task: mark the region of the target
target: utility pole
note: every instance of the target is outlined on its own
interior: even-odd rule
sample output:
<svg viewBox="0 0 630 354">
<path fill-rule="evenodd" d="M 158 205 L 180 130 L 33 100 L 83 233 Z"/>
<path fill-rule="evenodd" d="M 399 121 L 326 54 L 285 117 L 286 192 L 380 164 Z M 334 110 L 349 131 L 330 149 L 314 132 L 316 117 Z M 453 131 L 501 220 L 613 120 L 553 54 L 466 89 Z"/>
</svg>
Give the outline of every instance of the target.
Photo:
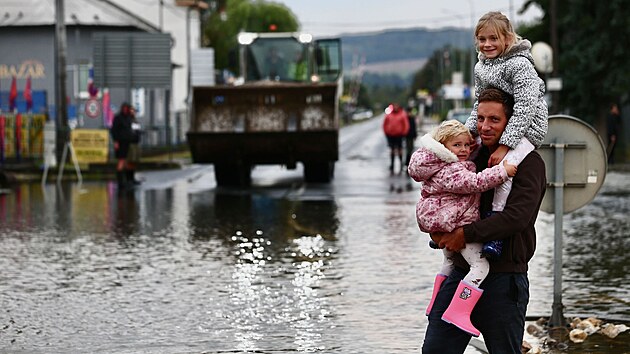
<svg viewBox="0 0 630 354">
<path fill-rule="evenodd" d="M 473 91 L 475 87 L 475 75 L 474 70 L 477 60 L 477 53 L 474 47 L 470 49 L 471 56 L 470 59 L 470 89 L 471 95 L 470 99 L 472 104 L 474 104 L 475 98 Z M 475 16 L 473 4 L 472 0 L 469 0 L 470 12 L 470 22 L 471 34 L 475 39 Z"/>
<path fill-rule="evenodd" d="M 551 77 L 558 78 L 558 64 L 559 60 L 558 51 L 557 24 L 557 0 L 550 0 L 550 24 L 552 55 L 553 60 L 552 63 L 552 73 Z M 550 114 L 556 114 L 558 111 L 559 91 L 552 91 L 552 102 L 551 107 Z"/>
<path fill-rule="evenodd" d="M 565 327 L 567 323 L 563 313 L 562 294 L 562 241 L 563 233 L 562 229 L 563 201 L 563 188 L 557 187 L 555 190 L 555 217 L 559 219 L 556 223 L 555 227 L 554 264 L 554 295 L 552 307 L 552 314 L 549 320 L 550 327 Z M 558 48 L 556 20 L 557 20 L 557 13 L 556 0 L 550 0 L 550 17 L 552 57 L 552 78 L 558 78 Z M 556 165 L 555 169 L 556 181 L 564 181 L 564 148 L 557 148 L 555 152 Z M 556 114 L 558 111 L 558 90 L 552 92 L 552 102 L 550 114 Z"/>
<path fill-rule="evenodd" d="M 164 5 L 163 0 L 160 0 L 159 3 L 159 27 L 160 31 L 163 31 L 163 7 Z"/>
<path fill-rule="evenodd" d="M 66 32 L 64 10 L 64 0 L 56 0 L 55 3 L 56 8 L 55 43 L 56 77 L 56 91 L 55 95 L 56 105 L 56 152 L 57 160 L 60 164 L 62 161 L 61 157 L 69 137 L 69 129 L 67 113 L 66 88 Z M 63 166 L 58 167 L 63 169 Z"/>
</svg>

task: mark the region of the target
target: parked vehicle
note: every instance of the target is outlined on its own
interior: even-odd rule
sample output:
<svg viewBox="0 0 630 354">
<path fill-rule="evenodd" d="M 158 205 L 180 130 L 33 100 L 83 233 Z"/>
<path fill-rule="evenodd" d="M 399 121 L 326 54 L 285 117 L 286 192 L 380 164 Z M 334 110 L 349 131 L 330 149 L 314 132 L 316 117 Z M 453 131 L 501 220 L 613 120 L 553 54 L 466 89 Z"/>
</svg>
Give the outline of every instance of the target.
<svg viewBox="0 0 630 354">
<path fill-rule="evenodd" d="M 373 111 L 370 109 L 357 109 L 352 115 L 352 120 L 357 121 L 368 119 L 373 117 Z"/>
<path fill-rule="evenodd" d="M 467 120 L 471 113 L 472 109 L 470 108 L 455 108 L 457 109 L 452 109 L 448 111 L 446 118 L 446 120 L 449 120 L 454 119 L 459 121 L 464 124 L 465 124 Z"/>
<path fill-rule="evenodd" d="M 194 88 L 193 95 L 191 127 L 187 135 L 193 161 L 197 163 L 210 163 L 214 164 L 217 185 L 245 186 L 251 184 L 251 170 L 255 165 L 268 164 L 282 164 L 293 170 L 300 161 L 304 166 L 304 177 L 307 182 L 329 183 L 334 175 L 334 163 L 338 160 L 338 131 L 339 127 L 338 98 L 341 92 L 341 47 L 339 38 L 315 40 L 310 35 L 295 33 L 241 33 L 239 37 L 242 84 Z"/>
</svg>

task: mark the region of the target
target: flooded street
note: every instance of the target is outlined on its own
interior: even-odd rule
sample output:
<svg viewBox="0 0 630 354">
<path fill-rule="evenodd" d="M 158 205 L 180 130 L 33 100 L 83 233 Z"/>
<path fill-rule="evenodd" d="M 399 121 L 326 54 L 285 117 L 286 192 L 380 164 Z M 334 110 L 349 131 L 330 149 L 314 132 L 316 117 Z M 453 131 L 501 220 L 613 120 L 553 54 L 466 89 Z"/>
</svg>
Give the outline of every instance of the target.
<svg viewBox="0 0 630 354">
<path fill-rule="evenodd" d="M 56 185 L 20 184 L 0 193 L 0 353 L 279 353 L 302 352 L 341 353 L 419 353 L 427 323 L 424 310 L 429 300 L 433 280 L 443 255 L 427 246 L 428 236 L 419 232 L 414 216 L 419 186 L 402 175 L 388 176 L 388 152 L 380 128 L 380 118 L 342 129 L 340 140 L 341 153 L 332 185 L 304 185 L 301 169 L 290 171 L 275 166 L 257 167 L 252 174 L 254 186 L 247 190 L 216 188 L 212 167 L 192 165 L 180 171 L 145 172 L 145 183 L 137 190 L 120 196 L 111 181 Z M 563 301 L 566 316 L 591 316 L 620 321 L 630 321 L 630 183 L 629 173 L 611 172 L 592 203 L 564 217 L 564 264 Z M 537 223 L 538 248 L 530 267 L 531 296 L 528 316 L 550 316 L 553 299 L 553 215 L 541 212 Z M 593 353 L 630 353 L 628 331 L 615 340 L 598 341 Z M 581 347 L 572 345 L 572 352 L 582 352 Z"/>
</svg>

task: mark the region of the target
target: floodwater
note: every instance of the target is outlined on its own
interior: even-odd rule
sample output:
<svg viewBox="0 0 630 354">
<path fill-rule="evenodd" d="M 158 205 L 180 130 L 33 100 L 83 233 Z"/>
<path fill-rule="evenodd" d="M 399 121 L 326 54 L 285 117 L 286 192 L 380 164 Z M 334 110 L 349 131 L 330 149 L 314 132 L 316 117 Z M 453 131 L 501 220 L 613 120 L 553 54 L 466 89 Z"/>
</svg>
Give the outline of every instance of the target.
<svg viewBox="0 0 630 354">
<path fill-rule="evenodd" d="M 254 170 L 254 188 L 244 190 L 215 188 L 211 168 L 192 165 L 181 171 L 145 172 L 146 182 L 134 192 L 118 194 L 110 181 L 55 185 L 20 184 L 3 191 L 0 197 L 0 353 L 279 353 L 296 352 L 345 353 L 419 353 L 427 323 L 423 311 L 429 299 L 433 278 L 441 262 L 441 253 L 427 247 L 428 236 L 417 229 L 414 212 L 419 186 L 403 176 L 388 176 L 387 155 L 377 119 L 342 130 L 340 156 L 333 185 L 304 185 L 298 172 L 267 167 Z M 590 204 L 565 216 L 563 304 L 565 316 L 591 316 L 626 322 L 630 319 L 630 217 L 630 174 L 610 172 L 600 192 Z M 550 316 L 553 299 L 553 215 L 540 212 L 538 223 L 538 248 L 530 269 L 531 295 L 528 316 Z M 582 344 L 571 344 L 570 352 L 630 353 L 630 335 L 627 331 L 612 341 L 595 334 Z"/>
</svg>

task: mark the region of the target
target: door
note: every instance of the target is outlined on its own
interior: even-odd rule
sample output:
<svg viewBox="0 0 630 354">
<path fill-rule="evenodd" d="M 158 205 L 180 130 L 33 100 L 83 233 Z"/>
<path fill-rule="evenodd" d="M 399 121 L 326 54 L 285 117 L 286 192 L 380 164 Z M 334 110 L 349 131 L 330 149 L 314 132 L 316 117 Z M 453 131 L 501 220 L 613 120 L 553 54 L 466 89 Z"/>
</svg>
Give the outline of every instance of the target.
<svg viewBox="0 0 630 354">
<path fill-rule="evenodd" d="M 335 82 L 340 77 L 342 70 L 341 41 L 337 38 L 333 39 L 321 39 L 315 41 L 315 57 L 317 73 L 320 77 L 320 81 L 325 82 Z"/>
</svg>

